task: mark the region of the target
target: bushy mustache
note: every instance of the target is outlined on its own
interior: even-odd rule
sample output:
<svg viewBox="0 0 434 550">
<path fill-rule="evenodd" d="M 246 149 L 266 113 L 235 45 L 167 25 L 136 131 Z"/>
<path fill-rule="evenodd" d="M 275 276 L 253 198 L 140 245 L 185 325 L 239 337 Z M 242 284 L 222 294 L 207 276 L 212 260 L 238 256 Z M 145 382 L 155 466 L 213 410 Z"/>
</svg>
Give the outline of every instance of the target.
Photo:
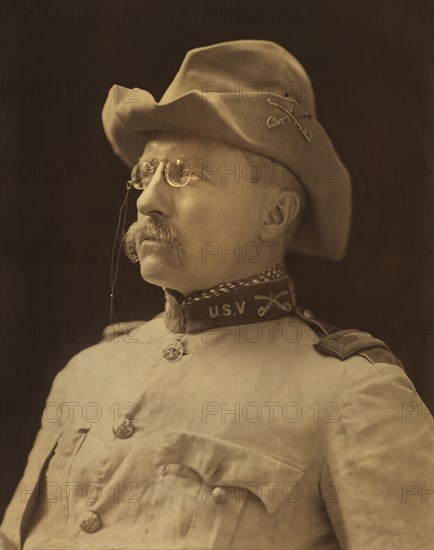
<svg viewBox="0 0 434 550">
<path fill-rule="evenodd" d="M 150 218 L 134 222 L 125 233 L 122 238 L 123 249 L 125 254 L 130 261 L 134 263 L 138 263 L 138 250 L 141 244 L 146 240 L 154 240 L 168 247 L 172 252 L 176 263 L 181 264 L 183 261 L 183 248 L 181 239 L 178 232 L 162 223 L 161 221 Z"/>
</svg>

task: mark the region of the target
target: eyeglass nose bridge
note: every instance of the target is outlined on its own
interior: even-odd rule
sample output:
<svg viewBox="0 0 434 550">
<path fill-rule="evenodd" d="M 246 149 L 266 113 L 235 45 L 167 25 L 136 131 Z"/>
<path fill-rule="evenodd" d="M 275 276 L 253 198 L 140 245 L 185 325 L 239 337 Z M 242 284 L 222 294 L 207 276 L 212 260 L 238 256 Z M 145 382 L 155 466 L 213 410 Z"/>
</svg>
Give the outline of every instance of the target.
<svg viewBox="0 0 434 550">
<path fill-rule="evenodd" d="M 152 170 L 152 174 L 148 184 L 149 185 L 154 177 L 157 171 L 160 168 L 162 161 L 164 164 L 162 171 L 163 172 L 165 181 L 170 184 L 168 177 L 168 171 L 167 167 L 169 162 L 169 160 L 163 157 L 155 157 L 155 158 L 151 160 L 148 164 L 151 166 Z M 153 165 L 156 164 L 156 166 Z"/>
</svg>

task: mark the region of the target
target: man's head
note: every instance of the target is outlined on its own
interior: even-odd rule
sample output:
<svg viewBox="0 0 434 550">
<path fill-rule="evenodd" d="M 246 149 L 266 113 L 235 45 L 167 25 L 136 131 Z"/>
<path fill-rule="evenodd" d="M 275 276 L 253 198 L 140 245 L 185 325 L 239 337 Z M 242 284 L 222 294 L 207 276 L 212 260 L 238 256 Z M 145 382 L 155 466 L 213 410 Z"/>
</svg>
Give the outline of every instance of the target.
<svg viewBox="0 0 434 550">
<path fill-rule="evenodd" d="M 188 52 L 176 76 L 158 102 L 147 90 L 136 88 L 130 89 L 116 85 L 111 89 L 103 110 L 103 121 L 105 132 L 115 152 L 131 168 L 142 156 L 199 155 L 198 163 L 208 163 L 205 171 L 210 180 L 200 187 L 196 180 L 183 189 L 160 186 L 166 192 L 159 197 L 166 202 L 177 196 L 174 208 L 168 208 L 171 229 L 178 231 L 186 256 L 201 260 L 189 273 L 191 280 L 201 280 L 211 261 L 211 255 L 221 256 L 221 243 L 238 243 L 240 247 L 248 243 L 264 243 L 271 239 L 291 238 L 292 252 L 335 260 L 342 258 L 348 241 L 351 212 L 351 186 L 349 174 L 339 159 L 327 134 L 316 117 L 313 87 L 301 64 L 286 50 L 273 42 L 257 40 L 240 40 L 198 48 Z M 219 281 L 229 270 L 230 256 L 228 247 L 223 259 L 209 271 L 210 278 Z M 203 262 L 203 247 L 192 246 L 192 239 L 185 234 L 190 225 L 197 227 L 191 232 L 203 242 L 209 242 L 208 262 Z M 140 203 L 141 216 L 148 216 L 151 189 L 157 191 L 154 180 L 143 193 Z M 247 165 L 252 158 L 255 167 L 231 176 L 223 167 L 238 162 Z M 194 196 L 203 205 L 194 212 L 195 219 L 185 215 L 180 226 L 181 211 L 194 210 L 190 200 Z M 253 181 L 259 165 L 267 170 L 258 179 L 256 186 Z M 169 242 L 175 242 L 160 224 L 160 234 Z M 142 276 L 151 264 L 151 253 L 142 268 Z M 269 163 L 289 168 L 279 168 L 269 175 Z M 171 143 L 166 134 L 153 134 L 156 130 L 178 137 Z M 306 195 L 307 208 L 302 218 L 303 205 L 302 194 Z M 166 216 L 161 212 L 153 217 L 162 222 Z M 286 224 L 290 231 L 277 231 Z M 263 267 L 250 262 L 252 269 Z M 279 261 L 276 250 L 272 261 Z M 212 224 L 215 229 L 211 232 L 206 228 Z M 241 277 L 246 273 L 240 271 L 236 276 Z M 247 254 L 253 254 L 253 244 Z M 235 258 L 238 245 L 234 244 Z"/>
<path fill-rule="evenodd" d="M 131 258 L 138 257 L 143 278 L 149 282 L 177 290 L 186 295 L 202 289 L 255 274 L 283 260 L 285 244 L 298 225 L 304 208 L 305 197 L 301 186 L 294 175 L 275 161 L 221 141 L 176 133 L 156 131 L 149 138 L 139 162 L 153 162 L 156 171 L 143 187 L 137 200 L 138 221 L 130 228 L 125 237 L 125 249 Z M 174 187 L 166 180 L 164 169 L 167 162 L 184 159 L 193 173 L 191 181 L 183 187 Z"/>
</svg>

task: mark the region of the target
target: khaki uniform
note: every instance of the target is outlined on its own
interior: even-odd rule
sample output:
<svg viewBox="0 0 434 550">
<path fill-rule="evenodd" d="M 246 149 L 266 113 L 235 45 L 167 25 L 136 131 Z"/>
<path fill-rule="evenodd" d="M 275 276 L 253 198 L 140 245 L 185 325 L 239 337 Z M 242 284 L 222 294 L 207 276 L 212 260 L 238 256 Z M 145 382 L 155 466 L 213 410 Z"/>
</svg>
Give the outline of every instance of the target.
<svg viewBox="0 0 434 550">
<path fill-rule="evenodd" d="M 189 332 L 188 310 L 168 295 L 166 319 L 161 315 L 122 334 L 107 336 L 102 342 L 78 354 L 56 377 L 43 416 L 43 424 L 28 460 L 27 468 L 6 514 L 3 529 L 4 548 L 193 549 L 215 548 L 278 549 L 402 549 L 431 548 L 432 420 L 406 374 L 384 344 L 363 333 L 352 331 L 334 332 L 309 312 L 281 299 L 274 286 L 267 283 L 260 288 L 244 289 L 243 300 L 236 293 L 205 301 L 211 323 L 206 330 Z M 260 302 L 263 321 L 242 318 L 252 303 Z M 173 331 L 180 314 L 188 318 Z M 215 319 L 232 321 L 217 326 Z"/>
</svg>

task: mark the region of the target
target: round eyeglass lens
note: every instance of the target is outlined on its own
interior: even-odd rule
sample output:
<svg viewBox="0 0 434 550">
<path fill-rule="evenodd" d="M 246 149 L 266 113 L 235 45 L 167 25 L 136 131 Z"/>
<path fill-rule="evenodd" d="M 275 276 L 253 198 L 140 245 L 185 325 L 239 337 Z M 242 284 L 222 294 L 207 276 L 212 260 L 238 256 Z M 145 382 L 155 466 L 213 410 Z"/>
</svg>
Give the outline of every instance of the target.
<svg viewBox="0 0 434 550">
<path fill-rule="evenodd" d="M 181 187 L 186 185 L 190 182 L 191 178 L 191 172 L 186 161 L 179 159 L 173 161 L 169 161 L 166 167 L 166 176 L 170 184 L 177 187 Z"/>
<path fill-rule="evenodd" d="M 153 176 L 154 172 L 154 168 L 150 163 L 146 162 L 140 162 L 133 167 L 131 175 L 131 180 L 133 187 L 137 189 L 141 189 L 150 182 Z"/>
</svg>

